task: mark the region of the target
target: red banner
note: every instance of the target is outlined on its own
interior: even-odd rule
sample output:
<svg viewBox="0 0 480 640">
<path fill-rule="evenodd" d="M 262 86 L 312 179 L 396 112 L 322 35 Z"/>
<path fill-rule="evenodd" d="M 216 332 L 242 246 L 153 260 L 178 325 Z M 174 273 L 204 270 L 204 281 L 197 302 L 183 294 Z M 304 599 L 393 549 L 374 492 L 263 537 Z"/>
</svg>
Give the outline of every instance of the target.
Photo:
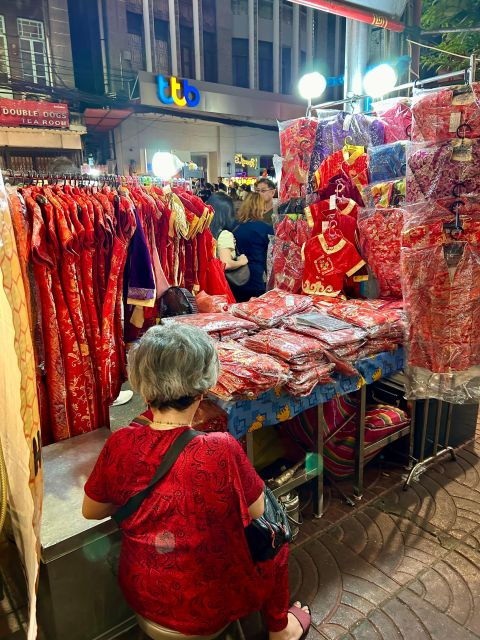
<svg viewBox="0 0 480 640">
<path fill-rule="evenodd" d="M 69 114 L 68 105 L 61 103 L 54 103 L 31 101 L 27 101 L 4 99 L 0 99 L 0 126 L 10 126 L 15 127 L 19 126 L 32 127 L 55 128 L 69 128 Z"/>
</svg>

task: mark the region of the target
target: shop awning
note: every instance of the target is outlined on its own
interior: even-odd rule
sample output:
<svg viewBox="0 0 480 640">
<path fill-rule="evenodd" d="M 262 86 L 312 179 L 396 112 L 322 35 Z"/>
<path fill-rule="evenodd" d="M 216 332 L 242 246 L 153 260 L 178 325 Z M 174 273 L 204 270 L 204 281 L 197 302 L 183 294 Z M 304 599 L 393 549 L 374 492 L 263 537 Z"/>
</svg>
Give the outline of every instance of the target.
<svg viewBox="0 0 480 640">
<path fill-rule="evenodd" d="M 403 32 L 405 28 L 404 24 L 391 16 L 383 13 L 385 3 L 375 2 L 361 3 L 363 2 L 347 2 L 328 0 L 290 0 L 290 2 L 312 8 L 369 24 L 378 27 L 398 32 Z M 401 4 L 405 8 L 406 3 L 402 0 L 398 0 L 390 9 L 397 11 L 401 10 Z M 382 12 L 378 13 L 375 9 L 378 5 L 382 5 Z M 392 4 L 391 0 L 388 4 Z"/>
<path fill-rule="evenodd" d="M 115 128 L 123 121 L 129 117 L 133 111 L 131 110 L 109 109 L 91 108 L 87 108 L 84 113 L 85 124 L 90 132 L 100 133 L 107 132 Z"/>
</svg>

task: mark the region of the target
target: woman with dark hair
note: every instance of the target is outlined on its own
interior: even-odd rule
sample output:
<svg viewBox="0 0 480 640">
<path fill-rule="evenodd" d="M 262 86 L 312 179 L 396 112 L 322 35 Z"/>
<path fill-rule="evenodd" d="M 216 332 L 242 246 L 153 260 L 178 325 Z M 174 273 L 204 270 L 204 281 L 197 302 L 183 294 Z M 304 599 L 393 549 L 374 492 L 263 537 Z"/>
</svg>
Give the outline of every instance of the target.
<svg viewBox="0 0 480 640">
<path fill-rule="evenodd" d="M 264 513 L 264 484 L 251 465 L 239 443 L 228 433 L 210 433 L 197 436 L 188 442 L 169 471 L 152 490 L 137 509 L 121 522 L 122 540 L 119 571 L 120 586 L 128 603 L 137 614 L 139 625 L 149 637 L 176 640 L 214 640 L 230 622 L 261 609 L 267 624 L 270 640 L 298 640 L 307 635 L 310 622 L 309 610 L 297 603 L 289 609 L 288 564 L 288 545 L 284 546 L 274 559 L 256 565 L 252 560 L 244 531 L 245 526 Z M 129 376 L 132 386 L 144 399 L 154 416 L 149 424 L 126 427 L 115 432 L 106 443 L 86 484 L 83 514 L 87 519 L 103 519 L 112 515 L 134 495 L 148 486 L 164 457 L 177 438 L 189 430 L 202 397 L 217 381 L 219 366 L 215 344 L 203 330 L 187 326 L 163 325 L 150 328 L 129 353 Z"/>
</svg>

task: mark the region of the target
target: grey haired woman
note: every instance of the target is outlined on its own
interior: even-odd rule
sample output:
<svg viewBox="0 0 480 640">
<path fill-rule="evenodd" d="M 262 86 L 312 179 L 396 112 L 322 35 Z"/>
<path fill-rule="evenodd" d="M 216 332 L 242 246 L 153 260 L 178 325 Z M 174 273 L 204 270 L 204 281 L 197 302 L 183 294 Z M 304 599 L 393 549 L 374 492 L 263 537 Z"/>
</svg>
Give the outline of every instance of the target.
<svg viewBox="0 0 480 640">
<path fill-rule="evenodd" d="M 284 547 L 275 559 L 256 565 L 252 562 L 243 528 L 264 511 L 263 484 L 235 439 L 227 433 L 210 433 L 198 436 L 187 444 L 169 472 L 154 488 L 138 509 L 120 524 L 123 533 L 119 575 L 120 585 L 127 601 L 139 617 L 140 625 L 151 638 L 215 638 L 232 621 L 262 609 L 272 640 L 297 640 L 306 635 L 310 622 L 309 610 L 296 603 L 289 611 L 288 570 L 288 547 Z M 132 496 L 148 485 L 166 452 L 179 435 L 189 429 L 202 397 L 217 382 L 218 360 L 214 342 L 199 328 L 172 325 L 152 327 L 129 353 L 129 372 L 131 384 L 142 396 L 150 407 L 152 419 L 148 425 L 122 428 L 109 438 L 86 485 L 83 512 L 86 518 L 101 519 L 111 515 Z"/>
</svg>

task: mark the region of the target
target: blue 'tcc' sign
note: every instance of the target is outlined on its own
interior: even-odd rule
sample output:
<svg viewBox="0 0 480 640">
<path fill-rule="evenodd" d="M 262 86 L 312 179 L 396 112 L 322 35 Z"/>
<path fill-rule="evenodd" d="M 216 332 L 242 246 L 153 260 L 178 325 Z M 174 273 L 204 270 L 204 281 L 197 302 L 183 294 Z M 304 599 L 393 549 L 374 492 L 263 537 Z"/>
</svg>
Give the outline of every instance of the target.
<svg viewBox="0 0 480 640">
<path fill-rule="evenodd" d="M 167 77 L 158 74 L 157 79 L 158 97 L 163 104 L 170 105 L 174 104 L 180 107 L 197 107 L 200 101 L 200 91 L 194 86 L 189 84 L 187 80 L 179 79 L 175 76 Z"/>
</svg>

